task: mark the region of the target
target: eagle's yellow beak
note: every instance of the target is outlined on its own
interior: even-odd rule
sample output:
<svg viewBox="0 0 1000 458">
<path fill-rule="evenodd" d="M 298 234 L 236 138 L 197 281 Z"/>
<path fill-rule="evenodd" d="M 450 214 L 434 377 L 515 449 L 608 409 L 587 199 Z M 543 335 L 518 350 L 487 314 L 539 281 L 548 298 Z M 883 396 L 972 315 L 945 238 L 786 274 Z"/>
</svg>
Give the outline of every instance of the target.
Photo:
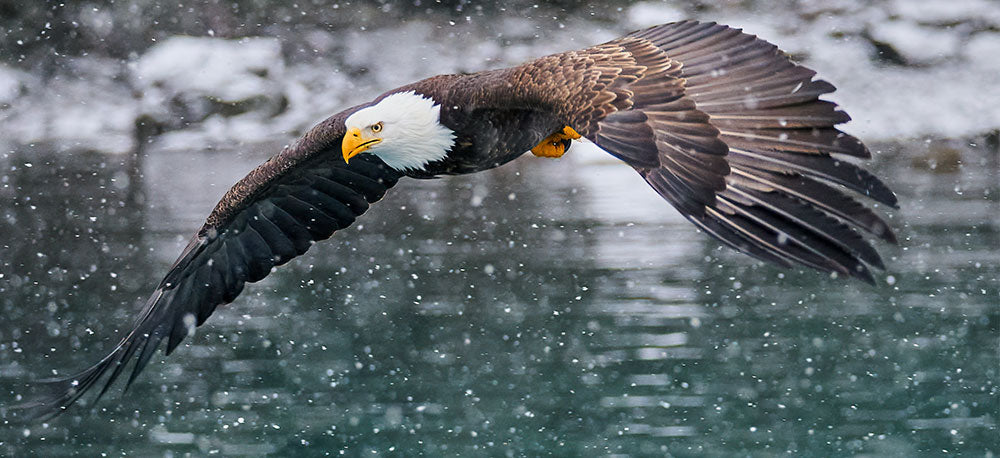
<svg viewBox="0 0 1000 458">
<path fill-rule="evenodd" d="M 377 137 L 364 137 L 360 128 L 355 127 L 348 130 L 343 139 L 342 144 L 342 151 L 345 162 L 349 162 L 349 159 L 368 149 L 373 145 L 382 141 L 382 139 Z"/>
</svg>

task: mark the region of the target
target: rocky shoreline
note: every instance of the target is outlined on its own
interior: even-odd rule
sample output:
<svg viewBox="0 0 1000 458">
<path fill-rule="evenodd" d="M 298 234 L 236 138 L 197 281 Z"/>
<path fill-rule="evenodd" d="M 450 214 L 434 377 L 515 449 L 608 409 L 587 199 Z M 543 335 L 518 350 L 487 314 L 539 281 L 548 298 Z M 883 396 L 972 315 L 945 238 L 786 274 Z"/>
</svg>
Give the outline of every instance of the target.
<svg viewBox="0 0 1000 458">
<path fill-rule="evenodd" d="M 259 143 L 294 137 L 329 115 L 388 89 L 429 75 L 511 65 L 539 55 L 597 43 L 636 28 L 688 17 L 731 24 L 770 40 L 841 89 L 830 96 L 856 117 L 846 130 L 867 140 L 930 138 L 972 138 L 1000 129 L 1000 85 L 995 84 L 1000 62 L 991 56 L 1000 55 L 1000 7 L 986 0 L 965 0 L 947 3 L 899 1 L 863 5 L 846 1 L 825 2 L 821 8 L 798 2 L 756 2 L 788 5 L 782 9 L 725 7 L 680 9 L 649 1 L 621 9 L 619 20 L 609 24 L 607 18 L 570 16 L 555 19 L 543 12 L 530 19 L 514 18 L 499 12 L 476 16 L 422 15 L 402 23 L 332 29 L 309 28 L 291 35 L 237 38 L 169 36 L 127 59 L 116 59 L 96 53 L 60 57 L 51 72 L 22 69 L 31 65 L 0 62 L 0 146 L 8 150 L 24 144 L 51 144 L 58 150 L 126 153 L 135 151 L 139 144 L 154 139 L 159 150 L 239 143 Z"/>
</svg>

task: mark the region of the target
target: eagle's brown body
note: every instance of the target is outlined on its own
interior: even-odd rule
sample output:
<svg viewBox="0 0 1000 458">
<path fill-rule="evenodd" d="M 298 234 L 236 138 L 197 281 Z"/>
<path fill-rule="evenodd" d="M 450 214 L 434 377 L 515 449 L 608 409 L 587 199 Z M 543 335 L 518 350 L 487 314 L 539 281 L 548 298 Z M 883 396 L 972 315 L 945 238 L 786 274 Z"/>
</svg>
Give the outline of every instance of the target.
<svg viewBox="0 0 1000 458">
<path fill-rule="evenodd" d="M 219 305 L 235 300 L 247 282 L 259 281 L 275 267 L 306 251 L 314 243 L 349 225 L 403 176 L 421 178 L 470 173 L 497 167 L 518 157 L 567 126 L 636 170 L 650 186 L 705 232 L 741 251 L 785 267 L 797 264 L 872 281 L 868 266 L 883 267 L 877 253 L 861 236 L 859 230 L 893 242 L 892 232 L 880 217 L 844 192 L 846 188 L 893 207 L 896 197 L 877 179 L 860 168 L 833 155 L 869 157 L 864 144 L 834 128 L 850 117 L 818 96 L 835 90 L 828 82 L 813 80 L 814 72 L 789 61 L 774 45 L 722 25 L 682 22 L 646 29 L 599 46 L 544 57 L 517 67 L 465 75 L 439 75 L 390 91 L 371 102 L 332 116 L 243 179 L 226 194 L 151 297 L 131 332 L 101 362 L 74 376 L 49 382 L 50 394 L 21 405 L 31 415 L 56 415 L 112 370 L 105 391 L 133 356 L 139 357 L 128 383 L 140 372 L 164 338 L 168 354 Z M 413 170 L 395 170 L 373 155 L 361 155 L 346 164 L 338 154 L 347 116 L 389 95 L 408 90 L 433 99 L 441 108 L 439 122 L 455 132 L 455 144 L 445 157 Z"/>
</svg>

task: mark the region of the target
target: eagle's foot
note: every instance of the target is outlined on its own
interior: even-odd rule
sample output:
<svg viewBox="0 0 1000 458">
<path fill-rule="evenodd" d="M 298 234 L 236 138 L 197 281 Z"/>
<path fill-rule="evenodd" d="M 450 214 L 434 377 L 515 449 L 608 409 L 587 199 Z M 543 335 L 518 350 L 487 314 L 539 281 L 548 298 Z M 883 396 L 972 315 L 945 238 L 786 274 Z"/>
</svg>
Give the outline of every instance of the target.
<svg viewBox="0 0 1000 458">
<path fill-rule="evenodd" d="M 569 126 L 565 126 L 562 130 L 551 135 L 530 150 L 535 156 L 557 158 L 562 156 L 569 147 L 572 141 L 582 136 Z"/>
</svg>

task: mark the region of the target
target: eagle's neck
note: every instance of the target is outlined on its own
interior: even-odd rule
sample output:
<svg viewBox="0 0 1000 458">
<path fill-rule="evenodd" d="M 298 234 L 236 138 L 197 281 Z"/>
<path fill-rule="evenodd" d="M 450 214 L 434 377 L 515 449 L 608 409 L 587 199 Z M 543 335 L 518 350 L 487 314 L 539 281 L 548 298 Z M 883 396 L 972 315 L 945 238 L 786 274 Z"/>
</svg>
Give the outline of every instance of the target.
<svg viewBox="0 0 1000 458">
<path fill-rule="evenodd" d="M 373 119 L 381 116 L 385 121 L 386 139 L 381 148 L 372 151 L 390 167 L 399 171 L 416 170 L 423 170 L 426 164 L 444 159 L 455 143 L 455 135 L 453 131 L 440 123 L 440 105 L 430 97 L 417 94 L 411 91 L 388 95 L 375 105 L 366 109 L 375 112 Z"/>
</svg>

